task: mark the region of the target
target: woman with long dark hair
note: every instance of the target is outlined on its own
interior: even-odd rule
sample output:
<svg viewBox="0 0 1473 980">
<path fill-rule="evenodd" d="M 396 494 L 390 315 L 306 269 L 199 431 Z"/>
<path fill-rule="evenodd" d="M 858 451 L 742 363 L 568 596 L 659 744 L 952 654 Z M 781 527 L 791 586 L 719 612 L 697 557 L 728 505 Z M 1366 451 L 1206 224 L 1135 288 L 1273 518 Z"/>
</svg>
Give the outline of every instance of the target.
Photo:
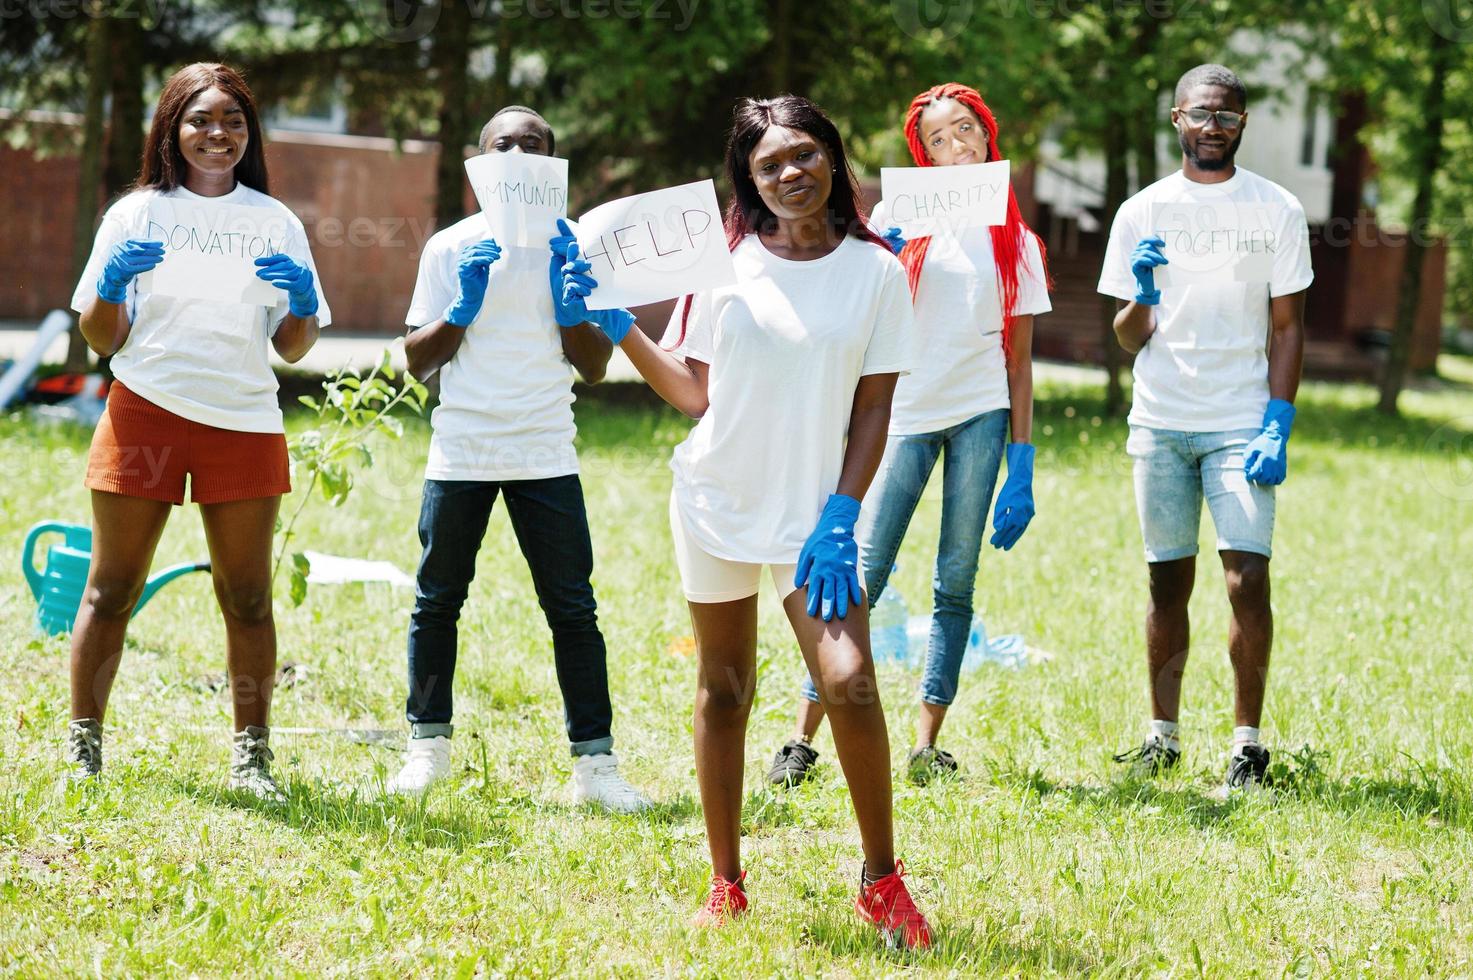
<svg viewBox="0 0 1473 980">
<path fill-rule="evenodd" d="M 1009 472 L 994 509 L 992 546 L 1010 550 L 1033 517 L 1032 375 L 1031 348 L 1034 315 L 1051 310 L 1043 246 L 1022 217 L 1010 187 L 1004 224 L 963 229 L 954 240 L 933 243 L 931 236 L 904 242 L 892 227 L 886 238 L 897 249 L 913 294 L 917 345 L 924 354 L 897 386 L 875 504 L 860 532 L 865 577 L 873 601 L 882 593 L 910 521 L 937 460 L 944 456 L 940 537 L 933 581 L 933 616 L 920 696 L 920 717 L 907 769 L 915 784 L 958 769 L 954 756 L 936 746 L 937 735 L 956 692 L 973 613 L 973 593 L 987 512 L 1004 454 Z M 997 122 L 979 93 L 966 85 L 946 82 L 917 95 L 907 110 L 903 131 L 917 166 L 962 165 L 1000 160 Z M 796 735 L 776 753 L 768 778 L 777 785 L 794 784 L 810 775 L 819 753 L 810 745 L 826 711 L 810 677 L 800 697 Z M 873 218 L 882 224 L 885 206 L 882 201 Z"/>
<path fill-rule="evenodd" d="M 270 196 L 259 115 L 243 77 L 223 64 L 196 63 L 179 70 L 165 84 L 151 124 L 135 189 L 108 209 L 72 301 L 85 339 L 98 356 L 110 356 L 115 379 L 89 453 L 86 481 L 93 507 L 93 550 L 90 571 L 72 635 L 68 759 L 77 778 L 97 776 L 102 766 L 102 719 L 121 657 L 124 635 L 172 506 L 183 504 L 186 479 L 203 518 L 216 596 L 225 622 L 227 660 L 234 713 L 230 786 L 268 800 L 283 798 L 270 772 L 268 713 L 276 666 L 276 640 L 271 597 L 271 544 L 281 495 L 290 491 L 288 455 L 267 342 L 287 361 L 300 360 L 332 317 L 316 286 L 315 268 L 302 224 L 285 206 Z M 236 297 L 184 298 L 149 291 L 137 277 L 164 261 L 164 243 L 154 238 L 158 216 L 179 205 L 203 210 L 221 204 L 260 209 L 268 235 L 251 239 L 257 276 L 280 290 L 274 306 L 248 305 Z M 248 239 L 221 238 L 227 250 Z"/>
<path fill-rule="evenodd" d="M 563 271 L 565 303 L 606 330 L 660 395 L 699 422 L 674 453 L 671 522 L 678 565 L 692 620 L 699 662 L 694 724 L 696 765 L 714 874 L 709 896 L 696 922 L 717 925 L 747 907 L 739 849 L 745 731 L 754 693 L 758 587 L 766 565 L 833 723 L 836 744 L 856 812 L 865 857 L 856 909 L 891 941 L 912 949 L 930 945 L 929 927 L 908 894 L 893 848 L 889 743 L 873 670 L 854 531 L 861 500 L 880 461 L 896 377 L 910 366 L 911 304 L 901 266 L 860 218 L 856 184 L 834 124 L 811 101 L 788 95 L 737 103 L 725 167 L 734 193 L 724 223 L 738 282 L 688 298 L 677 306 L 663 348 L 635 329 L 628 311 L 586 311 L 584 299 L 596 285 L 573 247 Z"/>
</svg>

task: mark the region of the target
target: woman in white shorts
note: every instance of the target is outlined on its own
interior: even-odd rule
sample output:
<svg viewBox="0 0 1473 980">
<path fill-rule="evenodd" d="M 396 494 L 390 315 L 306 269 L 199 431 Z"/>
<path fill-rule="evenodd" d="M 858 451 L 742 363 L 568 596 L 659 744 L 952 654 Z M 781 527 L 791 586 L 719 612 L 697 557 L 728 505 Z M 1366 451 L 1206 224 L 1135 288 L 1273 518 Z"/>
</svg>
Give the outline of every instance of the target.
<svg viewBox="0 0 1473 980">
<path fill-rule="evenodd" d="M 830 718 L 837 750 L 855 807 L 865 858 L 856 910 L 891 942 L 913 949 L 930 945 L 930 930 L 908 894 L 893 852 L 889 743 L 869 648 L 867 616 L 853 531 L 861 500 L 883 455 L 894 383 L 910 362 L 911 304 L 904 271 L 889 249 L 860 219 L 857 188 L 836 129 L 817 106 L 796 96 L 738 102 L 725 158 L 734 196 L 724 220 L 738 281 L 678 303 L 664 347 L 644 336 L 626 311 L 586 311 L 583 300 L 596 285 L 574 247 L 562 272 L 565 304 L 602 326 L 663 398 L 700 422 L 674 453 L 671 515 L 677 562 L 691 614 L 699 661 L 694 723 L 696 766 L 714 872 L 710 895 L 695 922 L 715 926 L 742 912 L 747 904 L 740 861 L 740 820 L 745 732 L 755 690 L 757 597 L 762 566 L 767 566 Z"/>
</svg>

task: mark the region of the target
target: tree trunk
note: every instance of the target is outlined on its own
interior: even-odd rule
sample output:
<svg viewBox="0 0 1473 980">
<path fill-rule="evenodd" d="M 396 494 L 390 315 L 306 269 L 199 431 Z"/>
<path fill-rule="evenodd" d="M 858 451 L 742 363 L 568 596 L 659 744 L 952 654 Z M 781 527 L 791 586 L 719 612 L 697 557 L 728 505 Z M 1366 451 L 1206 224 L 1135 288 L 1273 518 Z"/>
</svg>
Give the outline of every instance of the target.
<svg viewBox="0 0 1473 980">
<path fill-rule="evenodd" d="M 491 103 L 488 110 L 494 112 L 511 103 L 511 87 L 510 78 L 513 56 L 512 20 L 503 15 L 498 15 L 496 31 L 495 60 L 491 88 Z"/>
<path fill-rule="evenodd" d="M 1310 337 L 1343 342 L 1348 339 L 1348 300 L 1351 252 L 1357 235 L 1356 220 L 1360 214 L 1367 161 L 1365 149 L 1358 136 L 1368 117 L 1367 101 L 1364 92 L 1356 91 L 1342 95 L 1338 100 L 1338 110 L 1331 148 L 1332 183 L 1329 213 L 1321 246 L 1313 256 L 1316 285 L 1316 301 L 1306 324 Z"/>
<path fill-rule="evenodd" d="M 143 28 L 138 17 L 105 17 L 108 36 L 109 90 L 111 101 L 103 176 L 106 193 L 110 199 L 123 191 L 135 182 L 139 174 L 143 145 L 143 64 L 142 60 Z"/>
<path fill-rule="evenodd" d="M 469 37 L 471 25 L 469 8 L 465 0 L 442 0 L 442 11 L 434 32 L 432 58 L 438 88 L 442 96 L 437 129 L 440 146 L 436 186 L 436 216 L 438 229 L 446 227 L 464 216 L 464 147 L 471 136 L 468 103 L 468 71 Z"/>
<path fill-rule="evenodd" d="M 83 140 L 80 152 L 77 203 L 73 232 L 72 281 L 80 279 L 90 253 L 94 237 L 94 225 L 98 209 L 98 190 L 102 180 L 102 154 L 105 125 L 104 111 L 108 82 L 107 62 L 109 47 L 108 23 L 105 18 L 97 17 L 88 22 L 86 99 L 83 126 Z M 77 323 L 70 330 L 65 369 L 70 372 L 84 372 L 90 364 L 90 353 Z"/>
<path fill-rule="evenodd" d="M 1396 416 L 1398 397 L 1404 383 L 1409 360 L 1411 343 L 1422 290 L 1422 271 L 1428 242 L 1434 199 L 1434 180 L 1441 163 L 1446 106 L 1445 87 L 1456 47 L 1450 32 L 1430 31 L 1431 75 L 1423 94 L 1420 132 L 1413 134 L 1416 187 L 1399 291 L 1395 325 L 1381 386 L 1378 411 Z"/>
<path fill-rule="evenodd" d="M 1154 73 L 1147 72 L 1140 88 L 1141 103 L 1133 132 L 1135 141 L 1134 154 L 1136 165 L 1137 190 L 1153 184 L 1159 178 L 1156 148 L 1158 132 L 1161 124 L 1158 89 Z M 1132 43 L 1131 63 L 1137 65 L 1156 65 L 1161 61 L 1153 56 L 1166 19 L 1172 12 L 1168 5 L 1159 16 L 1143 10 L 1138 18 Z"/>
<path fill-rule="evenodd" d="M 771 14 L 771 57 L 770 96 L 789 92 L 792 87 L 792 59 L 791 55 L 792 23 L 792 0 L 771 0 L 768 7 Z"/>
<path fill-rule="evenodd" d="M 1107 237 L 1117 211 L 1126 198 L 1128 153 L 1127 136 L 1128 121 L 1121 112 L 1113 110 L 1105 128 L 1103 149 L 1107 168 L 1102 215 L 1102 226 Z M 1100 313 L 1104 364 L 1107 375 L 1105 410 L 1108 416 L 1118 416 L 1124 409 L 1124 397 L 1119 375 L 1122 350 L 1113 329 L 1113 322 L 1116 311 L 1116 301 L 1113 297 L 1101 296 Z"/>
</svg>

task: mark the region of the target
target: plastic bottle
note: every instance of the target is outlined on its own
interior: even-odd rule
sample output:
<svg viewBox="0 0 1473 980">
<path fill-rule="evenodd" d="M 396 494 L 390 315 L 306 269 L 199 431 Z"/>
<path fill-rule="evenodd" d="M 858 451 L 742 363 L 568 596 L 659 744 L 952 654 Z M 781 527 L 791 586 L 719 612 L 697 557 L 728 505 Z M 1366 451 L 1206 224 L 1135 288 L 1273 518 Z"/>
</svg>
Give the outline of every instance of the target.
<svg viewBox="0 0 1473 980">
<path fill-rule="evenodd" d="M 911 616 L 907 623 L 908 646 L 906 663 L 907 669 L 918 669 L 924 665 L 929 651 L 932 616 L 928 614 Z"/>
<path fill-rule="evenodd" d="M 1003 667 L 1011 669 L 1019 669 L 1027 666 L 1028 658 L 1023 636 L 1018 634 L 1010 634 L 1001 636 L 991 637 L 988 642 L 988 650 L 989 660 Z"/>
<path fill-rule="evenodd" d="M 989 650 L 987 630 L 981 612 L 975 614 L 971 622 L 967 644 L 962 664 L 962 671 L 972 671 L 985 662 L 992 659 Z"/>
<path fill-rule="evenodd" d="M 909 616 L 906 603 L 893 583 L 888 585 L 870 613 L 870 633 L 872 654 L 876 663 L 889 662 L 903 663 L 906 659 L 908 642 L 906 627 Z"/>
</svg>

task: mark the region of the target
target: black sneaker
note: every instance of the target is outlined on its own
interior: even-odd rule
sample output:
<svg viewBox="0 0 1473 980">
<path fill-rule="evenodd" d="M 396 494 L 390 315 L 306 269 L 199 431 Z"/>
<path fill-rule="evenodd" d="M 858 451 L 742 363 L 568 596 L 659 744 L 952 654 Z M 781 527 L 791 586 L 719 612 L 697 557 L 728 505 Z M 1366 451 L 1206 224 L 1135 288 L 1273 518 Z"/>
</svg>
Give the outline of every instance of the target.
<svg viewBox="0 0 1473 980">
<path fill-rule="evenodd" d="M 774 758 L 768 772 L 769 783 L 776 786 L 792 786 L 804 781 L 812 776 L 819 754 L 811 745 L 795 737 L 783 745 Z"/>
<path fill-rule="evenodd" d="M 1149 735 L 1138 748 L 1112 756 L 1115 762 L 1129 765 L 1129 775 L 1133 778 L 1150 778 L 1165 772 L 1176 766 L 1180 757 L 1179 749 L 1170 748 L 1164 740 L 1155 735 Z"/>
<path fill-rule="evenodd" d="M 1269 751 L 1261 745 L 1253 744 L 1246 744 L 1236 751 L 1231 758 L 1223 787 L 1224 794 L 1230 797 L 1239 793 L 1256 790 L 1268 785 L 1267 770 L 1270 757 Z"/>
<path fill-rule="evenodd" d="M 911 752 L 908 758 L 908 777 L 914 785 L 926 785 L 933 777 L 957 773 L 959 768 L 958 764 L 952 755 L 933 746 L 927 746 Z"/>
</svg>

